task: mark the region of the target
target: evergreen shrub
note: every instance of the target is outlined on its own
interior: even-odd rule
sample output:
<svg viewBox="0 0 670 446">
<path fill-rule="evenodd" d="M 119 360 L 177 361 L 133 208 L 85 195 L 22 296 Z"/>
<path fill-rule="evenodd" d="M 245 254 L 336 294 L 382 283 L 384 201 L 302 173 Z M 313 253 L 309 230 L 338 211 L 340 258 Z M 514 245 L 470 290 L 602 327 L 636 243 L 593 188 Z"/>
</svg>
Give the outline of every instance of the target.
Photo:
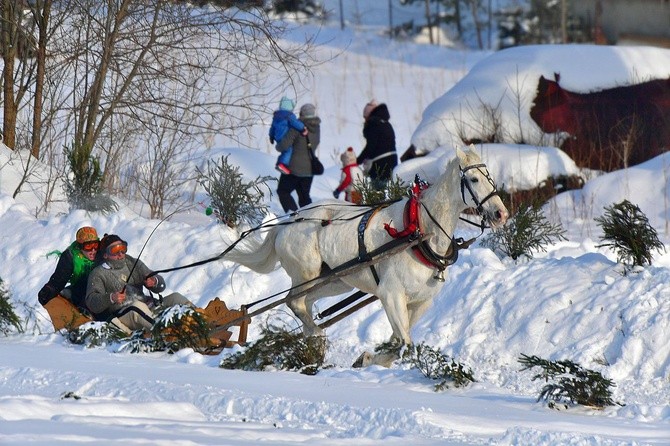
<svg viewBox="0 0 670 446">
<path fill-rule="evenodd" d="M 548 407 L 558 409 L 558 404 L 562 404 L 566 408 L 572 405 L 580 405 L 597 408 L 601 408 L 617 404 L 612 399 L 611 387 L 615 386 L 613 381 L 602 376 L 599 372 L 584 368 L 569 360 L 549 361 L 536 356 L 521 355 L 518 361 L 524 366 L 521 370 L 529 370 L 538 366 L 542 371 L 533 376 L 532 380 L 557 381 L 546 384 L 542 389 L 537 401 L 543 400 L 548 403 Z"/>
<path fill-rule="evenodd" d="M 606 242 L 597 247 L 610 247 L 617 255 L 617 261 L 628 266 L 638 266 L 651 265 L 652 259 L 652 251 L 656 250 L 660 252 L 665 250 L 664 244 L 659 239 L 656 231 L 650 224 L 648 219 L 638 206 L 624 199 L 623 201 L 605 208 L 605 214 L 601 217 L 596 217 L 595 220 L 605 233 L 599 240 Z"/>
<path fill-rule="evenodd" d="M 541 208 L 536 208 L 526 204 L 522 204 L 513 218 L 503 227 L 489 234 L 482 240 L 481 245 L 516 260 L 521 257 L 533 258 L 533 252 L 540 250 L 546 252 L 546 246 L 560 240 L 565 240 L 564 229 L 558 224 L 551 224 L 546 218 Z"/>
<path fill-rule="evenodd" d="M 23 329 L 21 325 L 21 319 L 17 316 L 9 299 L 10 298 L 10 294 L 5 285 L 4 281 L 0 277 L 0 333 L 6 336 L 7 335 L 14 331 L 23 332 Z"/>
<path fill-rule="evenodd" d="M 111 213 L 118 210 L 118 206 L 111 197 L 103 193 L 103 177 L 101 167 L 98 159 L 91 156 L 88 148 L 72 146 L 64 148 L 71 174 L 65 178 L 65 192 L 71 209 L 81 209 L 92 212 L 98 211 L 107 214 Z"/>
<path fill-rule="evenodd" d="M 243 351 L 224 358 L 220 363 L 220 368 L 263 371 L 269 369 L 295 371 L 308 375 L 315 375 L 324 364 L 327 342 L 325 337 L 321 336 L 304 337 L 301 333 L 294 334 L 277 328 L 266 328 L 262 330 L 261 337 Z"/>
<path fill-rule="evenodd" d="M 388 182 L 385 188 L 381 190 L 374 188 L 369 178 L 365 177 L 364 181 L 355 183 L 354 188 L 362 196 L 360 205 L 373 205 L 388 202 L 396 201 L 409 196 L 409 186 L 403 180 L 396 176 L 395 178 Z"/>
<path fill-rule="evenodd" d="M 259 176 L 253 181 L 245 182 L 238 166 L 231 165 L 228 159 L 228 155 L 224 155 L 218 163 L 208 159 L 207 166 L 203 172 L 197 168 L 198 182 L 204 189 L 210 198 L 212 211 L 219 221 L 226 224 L 232 228 L 237 227 L 241 222 L 245 222 L 252 226 L 259 224 L 264 216 L 268 215 L 268 206 L 265 202 L 264 188 L 272 196 L 271 190 L 267 183 L 276 179 L 270 176 Z"/>
</svg>

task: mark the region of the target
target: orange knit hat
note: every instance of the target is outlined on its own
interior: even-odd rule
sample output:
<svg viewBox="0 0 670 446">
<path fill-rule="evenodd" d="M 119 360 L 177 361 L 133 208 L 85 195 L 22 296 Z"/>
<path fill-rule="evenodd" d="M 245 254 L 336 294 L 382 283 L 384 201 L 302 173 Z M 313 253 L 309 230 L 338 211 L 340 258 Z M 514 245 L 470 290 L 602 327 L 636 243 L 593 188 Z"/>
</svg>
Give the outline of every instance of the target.
<svg viewBox="0 0 670 446">
<path fill-rule="evenodd" d="M 95 241 L 99 241 L 97 232 L 95 228 L 89 226 L 85 226 L 80 228 L 76 233 L 76 243 L 83 244 L 87 242 Z"/>
</svg>

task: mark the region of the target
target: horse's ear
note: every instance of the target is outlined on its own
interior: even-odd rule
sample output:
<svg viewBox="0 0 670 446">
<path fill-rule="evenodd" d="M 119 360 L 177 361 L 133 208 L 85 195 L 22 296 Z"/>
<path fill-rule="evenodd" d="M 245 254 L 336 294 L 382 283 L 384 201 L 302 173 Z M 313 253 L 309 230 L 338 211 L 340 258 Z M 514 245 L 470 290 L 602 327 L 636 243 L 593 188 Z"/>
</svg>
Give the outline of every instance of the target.
<svg viewBox="0 0 670 446">
<path fill-rule="evenodd" d="M 477 153 L 477 149 L 476 149 L 474 144 L 470 144 L 467 149 L 468 150 L 461 150 L 461 149 L 457 147 L 456 149 L 456 153 L 461 161 L 462 162 L 466 162 L 467 157 L 470 155 L 474 156 L 478 158 L 479 158 L 479 153 Z"/>
<path fill-rule="evenodd" d="M 465 160 L 466 156 L 466 154 L 460 147 L 456 146 L 455 148 L 457 157 L 463 162 Z"/>
</svg>

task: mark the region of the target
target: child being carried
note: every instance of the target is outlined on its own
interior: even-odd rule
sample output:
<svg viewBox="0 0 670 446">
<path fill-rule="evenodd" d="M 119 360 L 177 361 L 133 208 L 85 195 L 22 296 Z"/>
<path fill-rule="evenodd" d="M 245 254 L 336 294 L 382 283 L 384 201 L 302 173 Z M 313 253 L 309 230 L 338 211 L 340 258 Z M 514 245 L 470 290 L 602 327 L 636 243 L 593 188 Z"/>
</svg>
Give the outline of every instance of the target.
<svg viewBox="0 0 670 446">
<path fill-rule="evenodd" d="M 269 133 L 270 142 L 273 144 L 282 140 L 290 128 L 294 129 L 306 136 L 308 132 L 305 126 L 297 117 L 293 112 L 295 105 L 295 101 L 285 96 L 280 99 L 279 109 L 273 113 L 273 118 Z M 275 168 L 279 171 L 287 175 L 291 173 L 289 166 L 293 148 L 290 147 L 279 155 Z"/>
</svg>

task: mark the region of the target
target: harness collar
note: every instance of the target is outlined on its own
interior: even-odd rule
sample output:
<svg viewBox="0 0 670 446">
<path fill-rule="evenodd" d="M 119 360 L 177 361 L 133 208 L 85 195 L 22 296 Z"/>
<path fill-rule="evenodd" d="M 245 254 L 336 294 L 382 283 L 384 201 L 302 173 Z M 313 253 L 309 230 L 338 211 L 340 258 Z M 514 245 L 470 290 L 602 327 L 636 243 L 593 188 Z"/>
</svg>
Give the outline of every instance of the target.
<svg viewBox="0 0 670 446">
<path fill-rule="evenodd" d="M 420 209 L 421 205 L 420 198 L 422 192 L 428 188 L 429 184 L 422 180 L 416 175 L 415 180 L 412 184 L 410 197 L 405 206 L 405 210 L 403 218 L 404 222 L 404 229 L 399 231 L 395 228 L 391 227 L 389 223 L 384 223 L 384 228 L 391 237 L 396 238 L 408 236 L 421 237 L 424 233 L 420 220 Z M 454 248 L 453 238 L 444 256 L 440 255 L 431 248 L 428 242 L 424 240 L 411 248 L 417 259 L 426 266 L 437 270 L 436 279 L 443 281 L 443 272 L 446 267 L 454 263 L 458 256 L 457 249 Z"/>
<path fill-rule="evenodd" d="M 426 239 L 411 247 L 417 259 L 427 267 L 436 269 L 435 280 L 444 281 L 444 270 L 458 260 L 458 251 L 467 247 L 474 242 L 475 238 L 465 241 L 461 238 L 454 238 L 445 233 L 451 240 L 446 252 L 443 256 L 431 248 Z M 384 228 L 391 237 L 396 238 L 408 236 L 422 237 L 424 233 L 420 219 L 420 210 L 421 204 L 420 199 L 422 192 L 428 188 L 429 184 L 422 180 L 416 175 L 411 187 L 410 197 L 406 204 L 403 219 L 405 228 L 399 231 L 388 223 L 384 223 Z M 463 173 L 470 168 L 485 166 L 481 164 L 461 169 L 461 188 L 467 187 L 473 199 L 478 205 L 479 212 L 484 202 L 497 193 L 494 185 L 494 191 L 481 202 L 479 202 L 470 187 L 468 183 L 464 178 Z"/>
</svg>

